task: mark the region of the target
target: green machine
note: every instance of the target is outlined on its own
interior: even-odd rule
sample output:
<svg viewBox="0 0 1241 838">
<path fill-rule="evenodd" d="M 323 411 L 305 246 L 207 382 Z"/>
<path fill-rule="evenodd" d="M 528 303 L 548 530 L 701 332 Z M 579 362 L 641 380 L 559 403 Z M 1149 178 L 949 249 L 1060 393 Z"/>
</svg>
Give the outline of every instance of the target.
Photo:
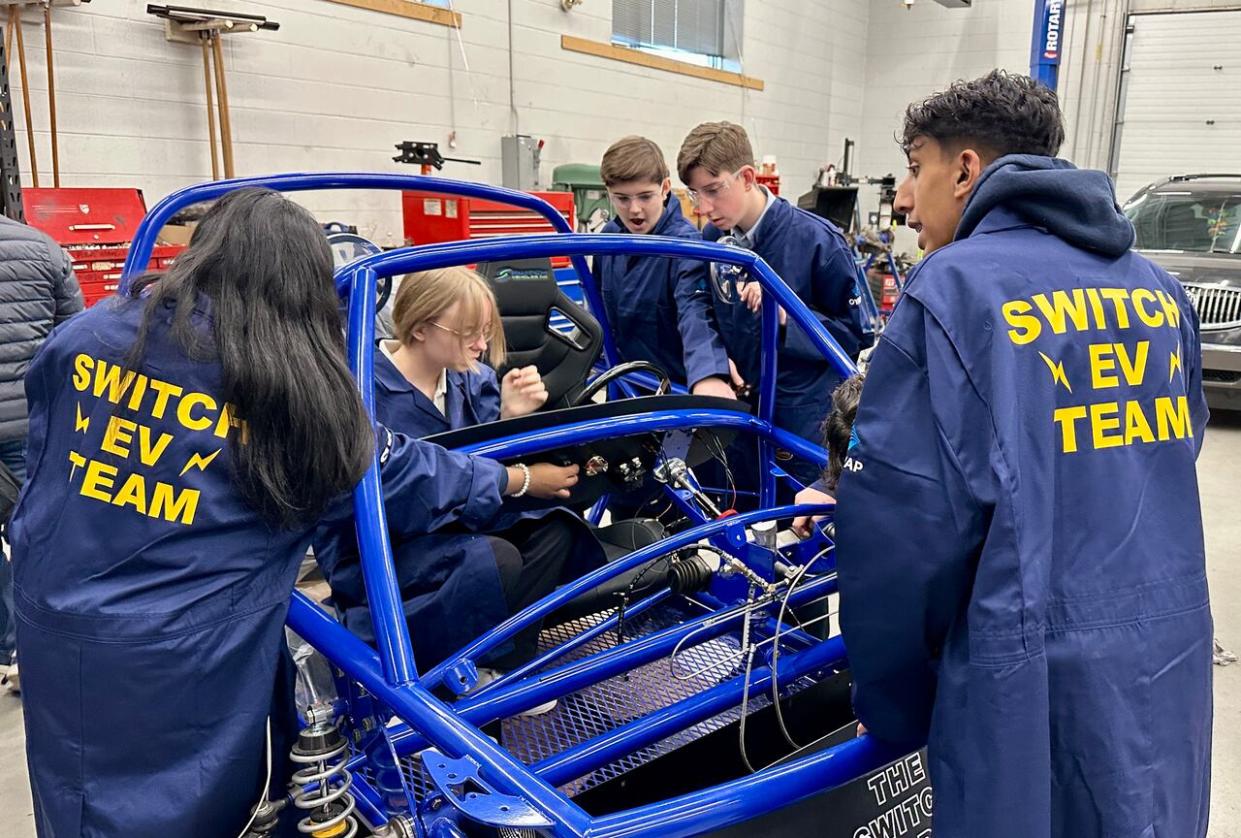
<svg viewBox="0 0 1241 838">
<path fill-rule="evenodd" d="M 603 183 L 601 179 L 599 166 L 586 164 L 565 164 L 556 167 L 552 172 L 553 182 L 551 187 L 552 191 L 567 191 L 573 193 L 576 212 L 578 232 L 599 232 L 612 217 L 612 209 Z"/>
</svg>

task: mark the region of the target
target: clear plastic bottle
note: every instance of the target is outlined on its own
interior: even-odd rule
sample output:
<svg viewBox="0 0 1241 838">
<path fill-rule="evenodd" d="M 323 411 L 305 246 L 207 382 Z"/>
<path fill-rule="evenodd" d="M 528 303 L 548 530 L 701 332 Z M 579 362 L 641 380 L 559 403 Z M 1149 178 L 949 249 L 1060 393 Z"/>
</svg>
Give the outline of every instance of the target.
<svg viewBox="0 0 1241 838">
<path fill-rule="evenodd" d="M 298 709 L 304 714 L 307 708 L 317 704 L 329 705 L 336 700 L 338 694 L 330 663 L 323 655 L 297 634 L 286 628 L 286 637 L 296 668 L 295 696 Z"/>
</svg>

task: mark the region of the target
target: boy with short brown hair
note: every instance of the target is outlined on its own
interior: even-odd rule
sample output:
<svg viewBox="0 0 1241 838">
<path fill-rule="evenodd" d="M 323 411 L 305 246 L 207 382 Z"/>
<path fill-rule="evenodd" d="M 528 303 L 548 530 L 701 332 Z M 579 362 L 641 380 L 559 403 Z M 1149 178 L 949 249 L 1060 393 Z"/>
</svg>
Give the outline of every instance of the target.
<svg viewBox="0 0 1241 838">
<path fill-rule="evenodd" d="M 729 363 L 705 294 L 707 265 L 701 261 L 621 254 L 596 256 L 594 267 L 607 318 L 618 351 L 625 361 L 645 360 L 657 365 L 677 381 L 685 383 L 694 394 L 733 398 L 733 392 L 728 383 Z M 614 143 L 602 157 L 601 174 L 616 215 L 604 228 L 603 233 L 651 234 L 698 240 L 701 234 L 683 217 L 679 201 L 672 197 L 668 166 L 659 147 L 646 137 L 628 136 Z"/>
<path fill-rule="evenodd" d="M 725 240 L 756 252 L 808 306 L 847 353 L 854 358 L 871 340 L 863 330 L 859 304 L 858 272 L 851 247 L 842 232 L 830 222 L 790 204 L 757 182 L 753 148 L 743 127 L 729 122 L 708 122 L 695 127 L 684 140 L 677 161 L 678 172 L 696 206 L 712 222 L 702 233 L 706 241 Z M 827 414 L 832 391 L 842 379 L 799 327 L 789 325 L 782 309 L 775 424 L 815 443 L 821 441 L 819 430 L 822 417 Z M 745 382 L 756 384 L 761 370 L 761 286 L 756 281 L 732 290 L 729 300 L 714 295 L 714 311 L 725 349 Z M 794 461 L 791 471 L 807 485 L 818 477 L 815 465 Z"/>
</svg>

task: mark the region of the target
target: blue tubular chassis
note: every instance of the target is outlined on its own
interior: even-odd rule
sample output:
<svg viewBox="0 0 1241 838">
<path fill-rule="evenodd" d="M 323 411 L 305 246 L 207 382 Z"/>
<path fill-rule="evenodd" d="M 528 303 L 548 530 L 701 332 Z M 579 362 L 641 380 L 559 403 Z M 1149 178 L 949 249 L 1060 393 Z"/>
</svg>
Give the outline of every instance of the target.
<svg viewBox="0 0 1241 838">
<path fill-rule="evenodd" d="M 755 253 L 706 243 L 644 236 L 574 234 L 553 207 L 526 193 L 432 177 L 384 174 L 288 174 L 217 182 L 190 187 L 162 199 L 143 220 L 126 261 L 122 291 L 147 263 L 159 229 L 181 208 L 251 185 L 287 192 L 330 189 L 421 190 L 504 202 L 543 214 L 559 233 L 404 248 L 360 259 L 337 271 L 337 288 L 348 301 L 348 353 L 366 408 L 373 412 L 375 290 L 378 279 L 434 268 L 506 259 L 570 256 L 589 307 L 604 327 L 604 357 L 610 366 L 619 361 L 586 255 L 622 253 L 698 259 L 741 266 L 763 286 L 761 386 L 756 415 L 726 409 L 660 410 L 620 418 L 574 422 L 538 432 L 492 440 L 469 450 L 499 458 L 522 457 L 608 437 L 713 427 L 739 429 L 760 441 L 759 510 L 712 521 L 684 497 L 673 497 L 692 526 L 658 543 L 638 550 L 560 589 L 502 623 L 422 674 L 416 667 L 393 563 L 376 459 L 354 493 L 354 503 L 363 572 L 378 643 L 371 649 L 300 592 L 293 595 L 287 622 L 352 682 L 346 702 L 370 702 L 403 722 L 379 729 L 378 746 L 389 765 L 419 754 L 430 792 L 417 801 L 406 777 L 384 793 L 365 771 L 376 749 L 354 750 L 358 811 L 375 827 L 408 809 L 415 834 L 450 838 L 464 835 L 462 823 L 580 838 L 696 835 L 762 816 L 856 779 L 902 755 L 864 736 L 705 789 L 615 813 L 593 817 L 558 788 L 610 762 L 736 707 L 745 693 L 771 690 L 775 664 L 771 660 L 527 765 L 481 731 L 480 726 L 586 688 L 730 632 L 752 617 L 738 598 L 696 597 L 699 611 L 674 624 L 586 655 L 593 642 L 616 627 L 619 614 L 593 625 L 505 677 L 448 705 L 432 691 L 462 693 L 476 681 L 476 662 L 578 595 L 672 551 L 702 542 L 758 568 L 763 564 L 746 535 L 748 525 L 805 514 L 830 512 L 830 506 L 776 506 L 776 481 L 789 478 L 775 464 L 776 448 L 822 464 L 824 451 L 773 425 L 779 305 L 842 374 L 852 374 L 853 364 L 804 304 Z M 841 639 L 819 640 L 791 626 L 777 624 L 772 607 L 758 626 L 781 645 L 779 677 L 789 681 L 842 670 L 847 665 Z M 835 591 L 835 573 L 821 573 L 785 598 L 792 607 Z M 673 596 L 666 588 L 628 607 L 629 618 L 661 608 Z M 804 545 L 781 552 L 786 562 L 804 561 L 810 552 Z"/>
</svg>

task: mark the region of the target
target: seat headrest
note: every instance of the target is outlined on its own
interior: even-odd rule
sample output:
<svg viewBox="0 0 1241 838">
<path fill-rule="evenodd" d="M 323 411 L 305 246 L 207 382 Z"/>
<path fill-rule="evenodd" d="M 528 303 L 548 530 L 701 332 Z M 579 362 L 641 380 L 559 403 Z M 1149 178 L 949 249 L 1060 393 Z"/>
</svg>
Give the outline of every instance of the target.
<svg viewBox="0 0 1241 838">
<path fill-rule="evenodd" d="M 509 318 L 535 315 L 545 315 L 554 305 L 558 297 L 558 287 L 549 258 L 504 261 L 478 264 L 477 271 L 488 280 L 496 296 L 500 311 L 506 322 Z"/>
</svg>

